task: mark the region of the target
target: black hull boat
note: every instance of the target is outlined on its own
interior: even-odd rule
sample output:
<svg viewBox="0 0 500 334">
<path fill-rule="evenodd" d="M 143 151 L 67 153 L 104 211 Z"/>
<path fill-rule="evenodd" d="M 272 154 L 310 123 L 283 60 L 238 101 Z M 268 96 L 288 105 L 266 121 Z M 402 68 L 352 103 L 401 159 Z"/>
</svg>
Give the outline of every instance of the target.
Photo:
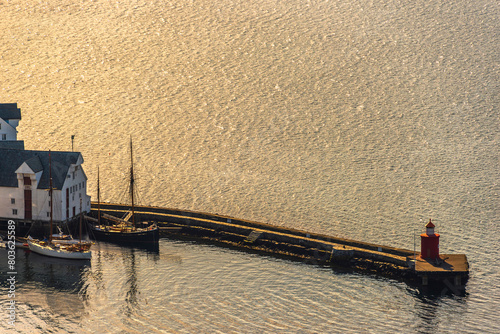
<svg viewBox="0 0 500 334">
<path fill-rule="evenodd" d="M 91 232 L 96 240 L 116 243 L 126 245 L 142 245 L 152 243 L 158 244 L 159 240 L 159 227 L 155 224 L 136 224 L 134 209 L 134 185 L 135 183 L 133 165 L 132 140 L 130 142 L 130 157 L 131 161 L 130 174 L 130 184 L 131 210 L 125 218 L 120 218 L 100 212 L 99 206 L 97 219 L 86 217 L 95 223 L 91 228 Z M 98 170 L 98 204 L 100 202 L 99 168 Z M 106 222 L 103 225 L 101 218 Z"/>
<path fill-rule="evenodd" d="M 151 226 L 147 228 L 138 228 L 134 230 L 132 228 L 128 227 L 121 228 L 117 226 L 113 226 L 99 225 L 100 226 L 95 226 L 91 229 L 96 240 L 116 243 L 121 244 L 127 244 L 156 243 L 159 241 L 159 230 L 157 226 Z"/>
</svg>

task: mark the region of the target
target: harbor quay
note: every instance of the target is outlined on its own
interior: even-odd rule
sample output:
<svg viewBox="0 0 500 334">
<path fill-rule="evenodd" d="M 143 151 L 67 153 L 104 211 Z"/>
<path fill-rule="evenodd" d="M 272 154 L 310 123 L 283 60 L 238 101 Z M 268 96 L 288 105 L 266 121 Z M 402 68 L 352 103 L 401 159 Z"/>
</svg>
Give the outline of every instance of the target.
<svg viewBox="0 0 500 334">
<path fill-rule="evenodd" d="M 215 214 L 150 206 L 135 206 L 136 221 L 153 221 L 157 223 L 162 237 L 193 240 L 241 250 L 285 258 L 323 266 L 331 266 L 335 269 L 352 271 L 401 280 L 426 290 L 458 294 L 464 294 L 469 274 L 469 265 L 465 254 L 439 254 L 439 234 L 434 233 L 434 225 L 430 220 L 426 227 L 426 233 L 421 234 L 421 251 L 415 251 L 336 237 L 246 220 Z M 98 208 L 102 214 L 124 217 L 130 210 L 130 206 L 121 204 L 91 202 L 91 215 L 85 218 L 91 222 L 96 220 Z"/>
</svg>

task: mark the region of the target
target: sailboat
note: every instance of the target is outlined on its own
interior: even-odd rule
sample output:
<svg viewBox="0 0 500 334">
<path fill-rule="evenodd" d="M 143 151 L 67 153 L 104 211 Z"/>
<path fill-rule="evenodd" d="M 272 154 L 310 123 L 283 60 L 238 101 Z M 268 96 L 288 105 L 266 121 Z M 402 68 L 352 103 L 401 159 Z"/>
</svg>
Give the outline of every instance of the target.
<svg viewBox="0 0 500 334">
<path fill-rule="evenodd" d="M 132 140 L 130 140 L 130 157 L 131 161 L 130 174 L 130 188 L 131 210 L 124 219 L 106 214 L 100 212 L 100 196 L 99 173 L 98 169 L 98 211 L 97 224 L 91 227 L 91 230 L 96 240 L 112 242 L 122 244 L 134 245 L 144 243 L 157 243 L 159 240 L 159 227 L 154 223 L 146 227 L 136 227 L 135 215 L 134 190 L 135 184 L 133 162 L 133 153 Z M 103 219 L 109 224 L 102 224 L 101 219 Z"/>
<path fill-rule="evenodd" d="M 84 241 L 80 239 L 82 238 L 78 239 L 80 240 L 74 239 L 72 235 L 63 233 L 63 232 L 59 226 L 56 227 L 59 231 L 60 232 L 56 234 L 52 234 L 52 241 L 54 244 L 73 245 L 75 244 L 88 245 L 89 248 L 93 243 L 92 241 Z M 82 223 L 80 220 L 80 236 L 81 234 L 81 229 Z M 80 219 L 81 221 L 81 216 Z"/>
<path fill-rule="evenodd" d="M 81 214 L 80 217 L 80 238 L 79 242 L 57 242 L 58 239 L 53 237 L 52 230 L 53 232 L 53 208 L 52 204 L 53 194 L 51 155 L 49 150 L 49 179 L 50 215 L 50 221 L 49 240 L 43 240 L 35 239 L 28 235 L 27 242 L 30 250 L 38 254 L 58 258 L 68 259 L 91 260 L 91 254 L 90 247 L 92 243 L 81 241 Z"/>
</svg>

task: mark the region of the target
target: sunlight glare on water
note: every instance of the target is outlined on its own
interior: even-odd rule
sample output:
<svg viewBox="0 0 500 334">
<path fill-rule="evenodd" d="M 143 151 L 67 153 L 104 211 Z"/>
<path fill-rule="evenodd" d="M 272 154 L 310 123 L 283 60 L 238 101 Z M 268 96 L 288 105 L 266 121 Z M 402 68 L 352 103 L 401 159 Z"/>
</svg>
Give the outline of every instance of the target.
<svg viewBox="0 0 500 334">
<path fill-rule="evenodd" d="M 399 282 L 336 272 L 323 268 L 249 255 L 213 247 L 163 240 L 158 255 L 104 245 L 97 247 L 90 267 L 80 268 L 62 280 L 58 274 L 72 267 L 40 264 L 18 252 L 28 269 L 23 272 L 19 289 L 19 332 L 53 331 L 86 332 L 322 332 L 400 332 L 403 328 L 415 333 L 498 332 L 499 314 L 499 204 L 498 27 L 500 10 L 495 0 L 443 2 L 415 1 L 236 1 L 122 1 L 1 1 L 0 6 L 0 103 L 17 103 L 23 115 L 17 132 L 27 149 L 71 150 L 71 135 L 75 135 L 75 150 L 83 153 L 90 194 L 97 198 L 97 166 L 100 170 L 102 199 L 123 203 L 128 169 L 128 138 L 134 140 L 137 183 L 142 204 L 209 212 L 409 249 L 427 219 L 432 218 L 441 234 L 441 253 L 466 253 L 472 270 L 465 297 L 427 297 Z"/>
</svg>

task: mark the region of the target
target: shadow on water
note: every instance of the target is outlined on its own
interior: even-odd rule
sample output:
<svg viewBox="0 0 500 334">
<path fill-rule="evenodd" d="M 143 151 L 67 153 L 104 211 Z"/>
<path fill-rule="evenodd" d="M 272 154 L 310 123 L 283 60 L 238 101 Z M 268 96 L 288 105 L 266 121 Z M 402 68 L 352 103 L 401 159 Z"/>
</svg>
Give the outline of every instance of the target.
<svg viewBox="0 0 500 334">
<path fill-rule="evenodd" d="M 425 289 L 408 286 L 406 290 L 408 294 L 414 298 L 415 304 L 413 311 L 418 322 L 415 327 L 417 333 L 433 333 L 438 332 L 443 322 L 445 313 L 449 313 L 452 312 L 455 316 L 465 314 L 467 311 L 467 304 L 468 296 L 465 292 L 463 295 L 457 295 L 445 290 L 437 288 L 433 289 L 426 288 Z"/>
<path fill-rule="evenodd" d="M 154 257 L 155 255 L 159 255 L 159 242 L 137 243 L 121 243 L 119 244 L 101 241 L 96 241 L 94 246 L 93 246 L 92 250 L 116 248 L 117 249 L 121 248 L 125 250 L 126 249 L 135 250 L 139 252 L 143 252 Z"/>
<path fill-rule="evenodd" d="M 95 298 L 102 293 L 105 295 L 115 293 L 106 290 L 113 289 L 109 281 L 105 277 L 107 273 L 117 277 L 113 285 L 117 284 L 121 286 L 120 291 L 124 291 L 124 303 L 120 310 L 127 316 L 132 315 L 139 307 L 139 297 L 141 293 L 139 286 L 139 277 L 140 273 L 138 268 L 143 260 L 150 261 L 157 263 L 160 259 L 158 243 L 152 243 L 136 245 L 125 245 L 98 241 L 93 247 L 92 271 L 88 271 L 84 286 L 82 288 L 83 296 L 88 295 L 87 291 L 94 290 L 92 295 L 86 301 L 90 299 Z M 115 269 L 109 266 L 110 262 L 115 263 Z M 124 269 L 124 273 L 119 271 Z"/>
<path fill-rule="evenodd" d="M 72 260 L 58 259 L 44 256 L 19 248 L 16 252 L 16 261 L 15 266 L 16 276 L 16 280 L 19 286 L 28 283 L 40 285 L 43 289 L 55 289 L 59 291 L 71 293 L 79 293 L 82 283 L 82 278 L 85 272 L 90 268 L 91 262 L 84 260 Z M 11 271 L 7 267 L 7 261 L 0 261 L 0 270 L 4 273 Z M 7 259 L 6 250 L 0 250 L 0 259 Z"/>
<path fill-rule="evenodd" d="M 332 266 L 332 273 L 335 275 L 357 275 L 369 277 L 374 280 L 387 281 L 391 281 L 395 283 L 405 283 L 403 284 L 393 284 L 397 287 L 414 301 L 414 306 L 409 308 L 414 315 L 416 320 L 414 327 L 416 333 L 437 333 L 446 325 L 451 313 L 455 317 L 459 318 L 467 313 L 468 306 L 469 294 L 466 290 L 462 290 L 457 294 L 445 286 L 437 284 L 434 286 L 423 286 L 414 281 L 409 280 L 385 277 L 380 275 L 369 274 L 343 267 L 338 267 Z"/>
<path fill-rule="evenodd" d="M 125 310 L 124 310 L 126 315 L 129 316 L 138 308 L 138 300 L 137 296 L 139 292 L 137 284 L 137 277 L 136 258 L 135 254 L 136 250 L 133 248 L 128 252 L 124 251 L 124 255 L 123 259 L 125 267 L 127 270 L 127 276 L 126 287 Z"/>
<path fill-rule="evenodd" d="M 55 318 L 79 320 L 85 314 L 85 307 L 83 301 L 81 289 L 83 285 L 85 275 L 90 270 L 91 262 L 88 261 L 57 259 L 36 254 L 24 249 L 18 249 L 16 252 L 15 279 L 16 277 L 16 304 L 22 305 L 32 312 L 40 312 L 47 315 L 49 319 Z M 6 261 L 0 261 L 0 270 L 3 274 L 9 272 Z M 6 259 L 6 250 L 0 250 L 0 259 Z M 3 288 L 6 280 L 2 278 L 1 285 Z M 22 318 L 22 313 L 18 315 Z"/>
</svg>

